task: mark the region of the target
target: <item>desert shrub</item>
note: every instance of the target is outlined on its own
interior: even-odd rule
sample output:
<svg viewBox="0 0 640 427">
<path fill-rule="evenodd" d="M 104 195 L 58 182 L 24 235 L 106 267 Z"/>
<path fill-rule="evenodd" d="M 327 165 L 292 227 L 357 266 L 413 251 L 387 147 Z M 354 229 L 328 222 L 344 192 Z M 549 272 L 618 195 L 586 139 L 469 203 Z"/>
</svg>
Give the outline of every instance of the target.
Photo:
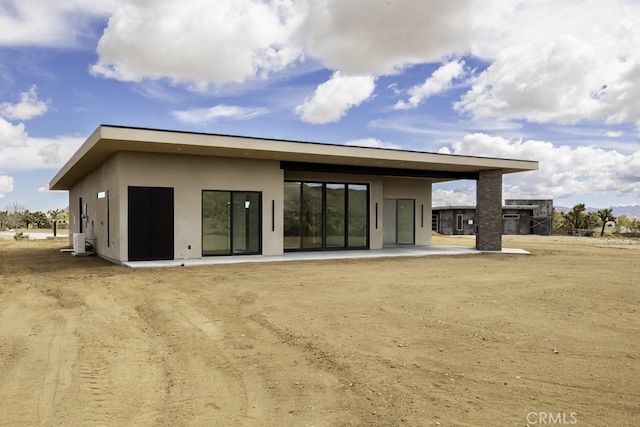
<svg viewBox="0 0 640 427">
<path fill-rule="evenodd" d="M 29 239 L 29 235 L 24 233 L 23 231 L 16 231 L 14 235 L 14 239 L 17 240 L 27 240 Z"/>
<path fill-rule="evenodd" d="M 14 238 L 16 240 L 27 240 L 29 239 L 29 235 L 24 233 L 23 231 L 16 231 Z"/>
<path fill-rule="evenodd" d="M 620 237 L 631 238 L 640 238 L 640 232 L 621 232 L 619 233 L 615 233 L 613 234 Z"/>
</svg>

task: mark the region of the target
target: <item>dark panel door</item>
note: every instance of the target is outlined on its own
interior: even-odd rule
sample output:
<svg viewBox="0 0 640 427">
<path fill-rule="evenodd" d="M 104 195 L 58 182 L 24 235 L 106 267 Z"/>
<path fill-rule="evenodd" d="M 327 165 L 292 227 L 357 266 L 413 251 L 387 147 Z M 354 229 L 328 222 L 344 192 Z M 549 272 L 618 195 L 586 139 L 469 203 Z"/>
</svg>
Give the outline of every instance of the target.
<svg viewBox="0 0 640 427">
<path fill-rule="evenodd" d="M 128 187 L 128 248 L 130 261 L 151 260 L 167 260 L 174 259 L 174 201 L 173 188 L 149 187 Z"/>
</svg>

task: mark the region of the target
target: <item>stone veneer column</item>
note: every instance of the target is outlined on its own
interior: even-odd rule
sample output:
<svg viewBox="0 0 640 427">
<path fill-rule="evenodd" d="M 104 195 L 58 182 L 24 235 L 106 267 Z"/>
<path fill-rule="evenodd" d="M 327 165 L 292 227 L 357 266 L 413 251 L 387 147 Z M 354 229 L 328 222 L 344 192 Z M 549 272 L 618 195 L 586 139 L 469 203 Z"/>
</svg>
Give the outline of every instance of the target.
<svg viewBox="0 0 640 427">
<path fill-rule="evenodd" d="M 476 245 L 476 249 L 484 251 L 502 251 L 502 228 L 503 224 L 502 215 L 502 170 L 487 170 L 479 172 L 479 178 L 477 182 L 477 192 L 476 215 L 477 226 Z"/>
</svg>

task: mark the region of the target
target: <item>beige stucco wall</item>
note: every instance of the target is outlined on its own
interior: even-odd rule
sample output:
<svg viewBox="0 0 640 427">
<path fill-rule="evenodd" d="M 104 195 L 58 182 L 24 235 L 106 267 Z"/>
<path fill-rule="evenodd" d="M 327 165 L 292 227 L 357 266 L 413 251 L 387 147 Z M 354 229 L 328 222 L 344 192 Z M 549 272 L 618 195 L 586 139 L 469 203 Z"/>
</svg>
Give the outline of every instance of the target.
<svg viewBox="0 0 640 427">
<path fill-rule="evenodd" d="M 96 252 L 103 257 L 119 261 L 128 261 L 128 186 L 170 187 L 174 189 L 174 258 L 200 258 L 202 253 L 201 214 L 202 190 L 249 191 L 258 191 L 262 193 L 262 252 L 265 256 L 282 254 L 282 222 L 283 190 L 283 172 L 279 166 L 279 161 L 273 161 L 127 152 L 120 152 L 112 157 L 69 191 L 70 215 L 70 243 L 72 243 L 72 233 L 78 232 L 80 227 L 79 198 L 82 197 L 87 209 L 87 225 L 83 230 L 91 241 L 95 242 Z M 109 191 L 110 241 L 107 246 L 107 200 L 96 198 L 99 191 Z M 271 212 L 272 200 L 275 204 L 275 216 L 273 225 Z"/>
<path fill-rule="evenodd" d="M 174 258 L 200 258 L 202 251 L 201 212 L 202 190 L 249 191 L 262 192 L 262 255 L 278 255 L 283 253 L 283 214 L 284 180 L 297 180 L 370 184 L 370 249 L 380 249 L 383 245 L 383 202 L 385 198 L 407 198 L 416 200 L 416 245 L 431 245 L 431 181 L 427 179 L 393 178 L 369 175 L 336 174 L 308 172 L 281 171 L 279 161 L 130 152 L 118 152 L 69 191 L 70 215 L 70 235 L 79 230 L 80 217 L 78 198 L 82 197 L 87 209 L 86 225 L 83 230 L 95 245 L 98 254 L 107 258 L 120 261 L 128 261 L 128 199 L 128 186 L 170 187 L 174 189 Z M 107 243 L 107 199 L 98 199 L 96 194 L 105 190 L 109 195 L 109 229 L 110 241 Z M 275 205 L 275 217 L 272 219 L 272 200 Z"/>
<path fill-rule="evenodd" d="M 119 247 L 117 243 L 121 240 L 117 234 L 119 219 L 117 214 L 119 207 L 119 187 L 118 183 L 119 175 L 115 157 L 111 157 L 71 189 L 69 191 L 69 225 L 70 231 L 69 236 L 70 244 L 73 244 L 73 234 L 80 231 L 80 221 L 83 221 L 83 231 L 90 242 L 94 244 L 94 248 L 101 256 L 115 260 L 120 259 Z M 102 191 L 108 192 L 109 198 L 98 199 L 97 194 Z M 80 196 L 85 207 L 81 214 L 79 200 Z M 110 213 L 108 222 L 107 207 L 108 202 Z M 111 237 L 107 243 L 108 233 Z M 86 210 L 86 218 L 82 217 Z"/>
<path fill-rule="evenodd" d="M 128 186 L 174 187 L 174 255 L 176 259 L 187 258 L 200 258 L 202 253 L 201 209 L 202 199 L 202 190 L 249 191 L 262 191 L 262 255 L 275 255 L 282 254 L 283 226 L 282 210 L 283 202 L 283 174 L 278 161 L 257 160 L 181 155 L 176 155 L 122 152 L 117 155 L 118 172 L 120 176 L 120 191 L 122 195 L 119 215 L 121 219 L 120 236 L 126 236 L 128 232 L 127 221 L 127 196 Z M 120 255 L 123 260 L 129 259 L 126 239 L 120 239 Z M 272 228 L 271 201 L 275 202 L 275 221 Z"/>
</svg>

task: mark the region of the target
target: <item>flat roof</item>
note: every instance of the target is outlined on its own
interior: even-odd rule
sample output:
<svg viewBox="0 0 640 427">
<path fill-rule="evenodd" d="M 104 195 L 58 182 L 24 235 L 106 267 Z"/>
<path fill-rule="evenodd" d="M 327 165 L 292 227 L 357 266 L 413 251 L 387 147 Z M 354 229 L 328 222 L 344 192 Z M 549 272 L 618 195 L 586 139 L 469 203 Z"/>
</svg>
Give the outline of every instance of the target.
<svg viewBox="0 0 640 427">
<path fill-rule="evenodd" d="M 216 134 L 107 125 L 100 125 L 51 180 L 49 186 L 50 190 L 68 190 L 115 153 L 121 151 L 242 158 L 279 161 L 293 164 L 326 165 L 359 168 L 366 170 L 394 171 L 393 176 L 401 176 L 404 169 L 408 176 L 414 176 L 408 171 L 441 172 L 450 172 L 463 174 L 478 173 L 484 170 L 500 169 L 505 173 L 523 172 L 538 169 L 538 161 L 518 160 L 434 153 L 416 151 L 354 146 Z M 447 180 L 452 178 L 438 178 L 438 174 L 433 175 L 438 180 Z"/>
<path fill-rule="evenodd" d="M 476 210 L 476 205 L 449 205 L 447 206 L 433 206 L 431 210 Z M 504 210 L 531 210 L 535 209 L 540 206 L 536 204 L 529 204 L 527 205 L 503 205 L 502 208 Z"/>
</svg>

